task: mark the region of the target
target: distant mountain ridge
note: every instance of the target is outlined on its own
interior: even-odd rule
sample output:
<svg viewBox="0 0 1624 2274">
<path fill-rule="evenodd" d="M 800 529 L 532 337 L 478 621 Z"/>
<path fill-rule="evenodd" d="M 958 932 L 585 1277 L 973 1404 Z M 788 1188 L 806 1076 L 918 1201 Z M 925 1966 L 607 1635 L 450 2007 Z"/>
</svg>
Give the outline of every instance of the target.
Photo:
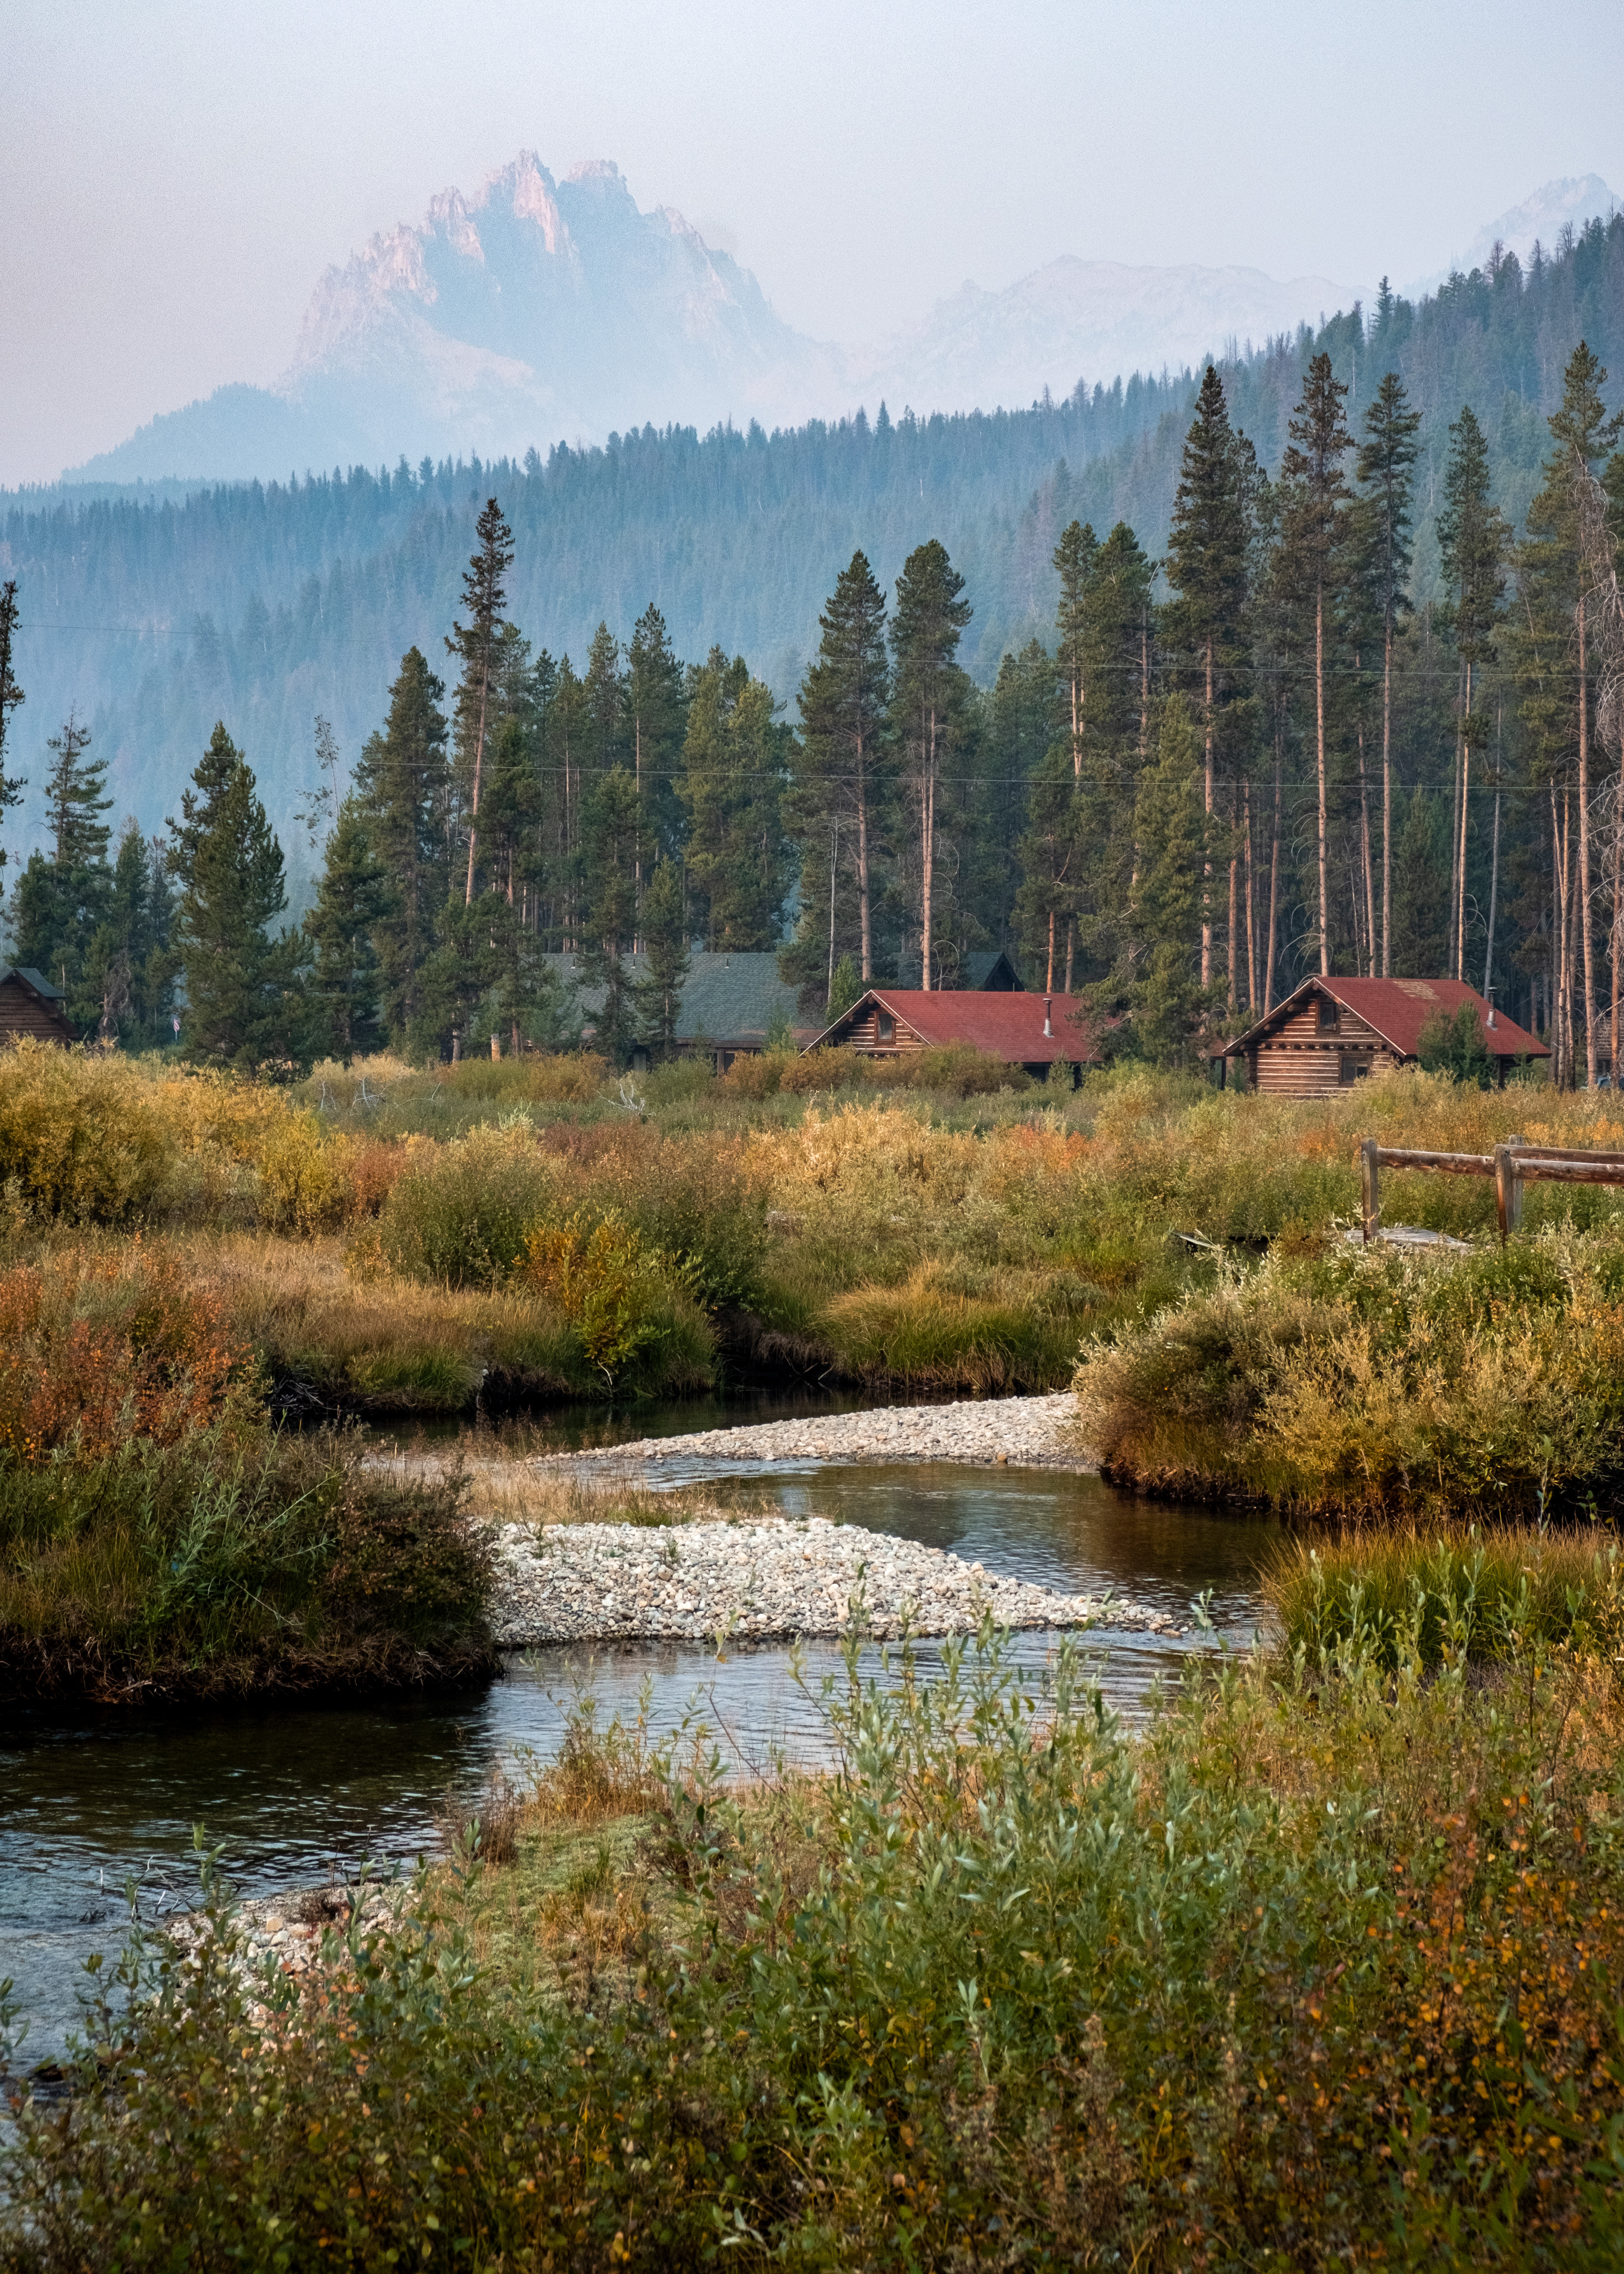
<svg viewBox="0 0 1624 2274">
<path fill-rule="evenodd" d="M 398 455 L 496 455 L 562 438 L 595 440 L 646 419 L 709 424 L 733 410 L 798 412 L 802 386 L 817 379 L 825 353 L 778 320 L 754 277 L 668 207 L 643 214 L 614 163 L 587 161 L 557 181 L 533 152 L 523 152 L 468 199 L 454 188 L 434 198 L 422 225 L 397 225 L 318 282 L 290 365 L 271 388 L 232 387 L 154 421 L 79 471 L 90 480 L 270 478 L 297 467 L 393 461 Z"/>
<path fill-rule="evenodd" d="M 1026 407 L 1049 388 L 1066 393 L 1080 376 L 1109 384 L 1118 376 L 1190 369 L 1210 355 L 1243 352 L 1352 304 L 1355 290 L 1317 275 L 1281 282 L 1251 267 L 1139 267 L 1064 255 L 996 293 L 969 282 L 876 355 L 861 380 L 870 402 L 885 394 L 922 410 Z"/>
<path fill-rule="evenodd" d="M 613 162 L 587 161 L 559 180 L 528 150 L 467 197 L 454 188 L 433 198 L 424 222 L 384 231 L 316 284 L 289 366 L 270 388 L 235 385 L 154 421 L 67 478 L 88 482 L 284 477 L 289 469 L 522 452 L 560 440 L 595 442 L 645 423 L 783 426 L 889 402 L 925 411 L 1021 407 L 1078 382 L 1183 369 L 1231 342 L 1265 341 L 1350 301 L 1350 289 L 1317 276 L 1281 283 L 1252 268 L 1146 267 L 1064 257 L 996 293 L 970 283 L 890 339 L 861 348 L 814 342 L 780 319 L 756 278 L 668 207 L 643 213 Z"/>
<path fill-rule="evenodd" d="M 1466 275 L 1487 264 L 1497 244 L 1526 265 L 1537 242 L 1548 259 L 1554 253 L 1564 227 L 1577 230 L 1594 216 L 1608 221 L 1624 204 L 1598 175 L 1554 179 L 1480 229 L 1467 247 L 1446 267 L 1405 289 L 1412 297 L 1434 290 L 1453 273 Z"/>
</svg>

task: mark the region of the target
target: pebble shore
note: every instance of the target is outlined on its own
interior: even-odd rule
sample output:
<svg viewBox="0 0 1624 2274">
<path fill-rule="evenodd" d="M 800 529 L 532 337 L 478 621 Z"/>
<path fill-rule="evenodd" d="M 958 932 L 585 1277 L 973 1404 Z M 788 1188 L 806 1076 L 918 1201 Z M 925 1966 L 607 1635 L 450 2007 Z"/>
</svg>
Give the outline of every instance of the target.
<svg viewBox="0 0 1624 2274">
<path fill-rule="evenodd" d="M 510 1524 L 498 1526 L 497 1644 L 508 1650 L 583 1641 L 651 1640 L 763 1642 L 840 1636 L 854 1623 L 877 1639 L 974 1633 L 986 1615 L 1008 1629 L 1044 1630 L 1105 1625 L 1177 1636 L 1179 1627 L 1160 1612 L 1124 1600 L 1065 1594 L 990 1573 L 942 1549 L 818 1517 L 702 1522 L 665 1527 L 587 1523 L 533 1528 Z"/>
<path fill-rule="evenodd" d="M 840 1464 L 882 1464 L 923 1460 L 1086 1471 L 1094 1465 L 1075 1437 L 1076 1402 L 1070 1391 L 1049 1395 L 869 1409 L 704 1431 L 678 1437 L 648 1438 L 611 1447 L 539 1457 L 532 1465 L 539 1472 L 622 1476 L 634 1472 L 653 1474 L 670 1464 L 721 1460 L 740 1463 L 824 1460 Z"/>
</svg>

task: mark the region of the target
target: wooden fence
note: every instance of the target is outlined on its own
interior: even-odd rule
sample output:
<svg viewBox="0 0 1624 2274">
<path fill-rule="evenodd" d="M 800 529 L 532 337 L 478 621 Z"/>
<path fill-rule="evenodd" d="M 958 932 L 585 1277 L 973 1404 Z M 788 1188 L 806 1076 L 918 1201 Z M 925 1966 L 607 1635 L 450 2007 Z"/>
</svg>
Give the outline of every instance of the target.
<svg viewBox="0 0 1624 2274">
<path fill-rule="evenodd" d="M 1366 1244 L 1381 1231 L 1380 1171 L 1383 1167 L 1418 1169 L 1449 1174 L 1491 1177 L 1495 1180 L 1499 1229 L 1502 1241 L 1521 1225 L 1523 1186 L 1531 1180 L 1624 1185 L 1624 1155 L 1546 1146 L 1530 1148 L 1523 1138 L 1512 1135 L 1487 1156 L 1382 1147 L 1374 1138 L 1363 1140 L 1359 1148 L 1362 1187 L 1364 1238 Z"/>
</svg>

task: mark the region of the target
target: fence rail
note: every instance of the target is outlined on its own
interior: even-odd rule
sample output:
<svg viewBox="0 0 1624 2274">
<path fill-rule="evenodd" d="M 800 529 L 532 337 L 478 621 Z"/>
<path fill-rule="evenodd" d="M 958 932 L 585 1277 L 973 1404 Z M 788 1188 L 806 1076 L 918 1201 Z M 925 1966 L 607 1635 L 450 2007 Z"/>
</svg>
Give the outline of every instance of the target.
<svg viewBox="0 0 1624 2274">
<path fill-rule="evenodd" d="M 1380 1172 L 1382 1168 L 1409 1168 L 1443 1173 L 1492 1178 L 1496 1184 L 1498 1224 L 1502 1241 L 1521 1226 L 1524 1184 L 1535 1181 L 1624 1185 L 1624 1155 L 1557 1147 L 1530 1147 L 1522 1136 L 1513 1136 L 1495 1147 L 1492 1154 L 1480 1155 L 1383 1147 L 1372 1137 L 1362 1141 L 1359 1147 L 1362 1190 L 1364 1239 L 1367 1245 L 1381 1230 Z"/>
</svg>

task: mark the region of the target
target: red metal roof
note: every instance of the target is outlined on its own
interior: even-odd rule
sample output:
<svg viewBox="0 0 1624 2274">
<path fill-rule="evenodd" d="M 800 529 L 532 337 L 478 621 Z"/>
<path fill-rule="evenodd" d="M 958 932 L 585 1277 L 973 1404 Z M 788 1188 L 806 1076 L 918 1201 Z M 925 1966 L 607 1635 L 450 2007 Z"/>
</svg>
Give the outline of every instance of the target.
<svg viewBox="0 0 1624 2274">
<path fill-rule="evenodd" d="M 1063 1058 L 1075 1063 L 1094 1056 L 1086 1014 L 1080 997 L 1056 993 L 1051 999 L 1034 992 L 960 990 L 905 990 L 874 988 L 817 1039 L 822 1043 L 838 1043 L 870 1004 L 882 1005 L 929 1046 L 967 1045 L 1012 1064 L 1047 1064 Z M 1052 1003 L 1051 1035 L 1043 1035 L 1046 999 Z"/>
<path fill-rule="evenodd" d="M 1485 998 L 1463 982 L 1447 979 L 1347 978 L 1335 976 L 1310 978 L 1263 1020 L 1228 1046 L 1224 1055 L 1236 1055 L 1277 1021 L 1304 994 L 1324 990 L 1373 1028 L 1402 1056 L 1412 1058 L 1418 1053 L 1422 1028 L 1434 1012 L 1449 1020 L 1467 1003 L 1476 1010 L 1490 1055 L 1500 1057 L 1549 1057 L 1547 1047 L 1498 1011 L 1492 1028 L 1486 1024 L 1490 1007 Z"/>
</svg>

